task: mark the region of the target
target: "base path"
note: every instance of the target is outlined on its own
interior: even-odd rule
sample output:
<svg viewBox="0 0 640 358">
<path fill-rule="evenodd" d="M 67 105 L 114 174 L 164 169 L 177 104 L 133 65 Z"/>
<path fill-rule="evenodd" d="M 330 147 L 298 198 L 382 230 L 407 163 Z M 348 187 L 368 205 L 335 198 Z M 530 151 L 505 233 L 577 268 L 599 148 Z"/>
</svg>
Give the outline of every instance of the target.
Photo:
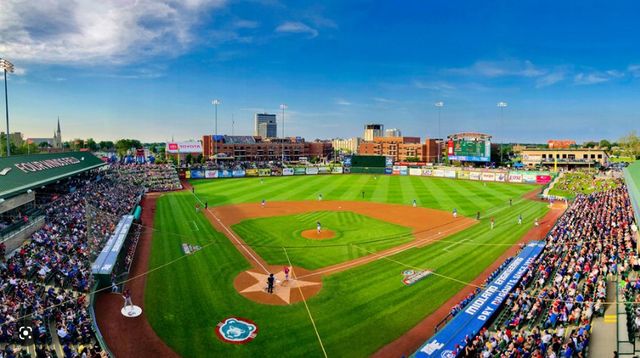
<svg viewBox="0 0 640 358">
<path fill-rule="evenodd" d="M 539 222 L 540 225 L 532 228 L 529 232 L 508 249 L 468 285 L 461 290 L 442 305 L 434 312 L 428 316 L 417 325 L 397 339 L 382 348 L 372 356 L 377 358 L 410 356 L 434 334 L 436 325 L 446 318 L 449 314 L 451 308 L 459 303 L 470 294 L 475 291 L 476 287 L 482 285 L 487 278 L 492 273 L 508 258 L 515 255 L 518 251 L 521 244 L 527 243 L 531 241 L 542 240 L 555 224 L 566 208 L 565 204 L 554 203 L 551 209 Z"/>
<path fill-rule="evenodd" d="M 124 302 L 121 295 L 107 292 L 100 292 L 96 298 L 95 307 L 96 321 L 108 347 L 116 357 L 178 357 L 178 355 L 159 338 L 148 322 L 144 310 L 144 290 L 147 276 L 143 275 L 148 269 L 152 241 L 153 227 L 153 221 L 158 194 L 146 194 L 141 204 L 143 208 L 141 219 L 144 227 L 143 233 L 139 240 L 129 277 L 138 277 L 127 283 L 126 287 L 130 289 L 133 303 L 141 307 L 143 311 L 140 316 L 133 318 L 124 317 L 120 312 Z"/>
</svg>

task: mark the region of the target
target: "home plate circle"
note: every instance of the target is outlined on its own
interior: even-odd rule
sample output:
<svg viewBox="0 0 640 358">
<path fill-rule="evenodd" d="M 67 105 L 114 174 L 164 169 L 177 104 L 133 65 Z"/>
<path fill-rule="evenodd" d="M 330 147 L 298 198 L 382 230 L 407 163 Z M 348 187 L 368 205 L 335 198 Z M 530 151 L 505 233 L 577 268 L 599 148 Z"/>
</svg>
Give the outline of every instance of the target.
<svg viewBox="0 0 640 358">
<path fill-rule="evenodd" d="M 121 314 L 126 317 L 132 318 L 137 317 L 141 315 L 142 311 L 141 307 L 134 305 L 129 305 L 131 306 L 126 306 L 121 309 Z"/>
</svg>

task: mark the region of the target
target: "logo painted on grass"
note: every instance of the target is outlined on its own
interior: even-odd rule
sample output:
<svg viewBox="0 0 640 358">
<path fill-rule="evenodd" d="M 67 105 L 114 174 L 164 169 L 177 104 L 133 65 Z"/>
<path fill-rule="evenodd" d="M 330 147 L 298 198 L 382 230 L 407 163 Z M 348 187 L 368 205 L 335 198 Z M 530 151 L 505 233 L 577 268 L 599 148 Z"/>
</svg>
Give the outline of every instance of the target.
<svg viewBox="0 0 640 358">
<path fill-rule="evenodd" d="M 258 331 L 258 327 L 254 322 L 247 319 L 234 317 L 230 317 L 218 323 L 215 330 L 217 336 L 224 342 L 236 344 L 244 344 L 249 342 L 255 338 Z"/>
<path fill-rule="evenodd" d="M 432 271 L 426 270 L 417 271 L 411 270 L 406 270 L 401 273 L 404 275 L 404 279 L 402 281 L 406 286 L 410 286 L 419 281 L 432 274 Z"/>
</svg>

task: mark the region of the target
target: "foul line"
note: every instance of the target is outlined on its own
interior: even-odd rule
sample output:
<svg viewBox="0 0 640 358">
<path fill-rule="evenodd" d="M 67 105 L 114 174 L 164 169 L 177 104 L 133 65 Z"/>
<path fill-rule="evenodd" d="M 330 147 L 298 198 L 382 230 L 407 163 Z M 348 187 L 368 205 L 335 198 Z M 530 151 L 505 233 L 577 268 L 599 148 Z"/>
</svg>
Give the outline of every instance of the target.
<svg viewBox="0 0 640 358">
<path fill-rule="evenodd" d="M 196 222 L 193 220 L 191 222 L 194 226 L 197 232 L 198 230 L 199 232 L 199 227 L 198 227 Z"/>
<path fill-rule="evenodd" d="M 454 243 L 442 249 L 444 251 L 449 251 L 449 248 L 451 248 L 457 245 L 462 244 L 465 242 L 471 240 L 469 239 L 464 239 L 462 240 Z"/>
<path fill-rule="evenodd" d="M 316 325 L 309 308 L 300 286 L 298 284 L 297 287 L 301 296 L 306 309 L 317 337 L 323 352 L 325 358 L 329 357 L 328 356 L 318 331 Z M 294 268 L 291 262 L 287 252 L 286 248 L 283 247 L 286 257 L 291 268 L 291 273 L 293 278 L 297 280 L 297 277 L 295 273 Z"/>
<path fill-rule="evenodd" d="M 251 251 L 246 248 L 242 243 L 224 223 L 212 212 L 210 208 L 206 208 L 207 211 L 220 225 L 230 236 L 231 238 L 235 240 L 238 245 L 242 247 L 245 252 L 253 259 L 255 263 L 261 267 L 265 273 L 269 274 L 269 270 L 255 257 Z M 203 202 L 196 196 L 194 192 L 192 192 L 193 196 L 201 203 Z"/>
</svg>

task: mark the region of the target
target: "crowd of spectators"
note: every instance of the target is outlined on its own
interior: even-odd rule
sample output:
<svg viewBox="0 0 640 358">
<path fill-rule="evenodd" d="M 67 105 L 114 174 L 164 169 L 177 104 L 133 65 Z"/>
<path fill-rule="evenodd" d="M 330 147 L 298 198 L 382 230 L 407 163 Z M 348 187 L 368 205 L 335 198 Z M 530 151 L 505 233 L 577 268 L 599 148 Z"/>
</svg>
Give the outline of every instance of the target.
<svg viewBox="0 0 640 358">
<path fill-rule="evenodd" d="M 176 169 L 173 165 L 167 164 L 120 164 L 113 167 L 122 180 L 134 183 L 142 186 L 151 192 L 158 192 L 178 190 L 182 188 Z"/>
<path fill-rule="evenodd" d="M 589 340 L 591 319 L 596 315 L 603 315 L 607 293 L 607 280 L 618 274 L 626 280 L 630 270 L 639 269 L 632 229 L 634 222 L 632 207 L 625 187 L 621 182 L 616 188 L 587 195 L 579 195 L 552 229 L 546 239 L 546 247 L 542 253 L 528 268 L 519 284 L 508 297 L 490 330 L 484 330 L 464 343 L 464 349 L 459 352 L 462 356 L 477 357 L 515 356 L 550 357 L 584 357 Z"/>
<path fill-rule="evenodd" d="M 582 171 L 566 172 L 554 183 L 554 187 L 549 194 L 559 196 L 572 197 L 578 194 L 583 194 L 587 195 L 596 192 L 600 192 L 614 189 L 621 185 L 621 180 L 612 179 L 612 176 L 607 176 L 600 174 L 595 170 L 584 170 Z"/>
<path fill-rule="evenodd" d="M 75 357 L 85 350 L 88 356 L 96 356 L 98 350 L 93 346 L 95 340 L 88 311 L 87 294 L 91 287 L 91 264 L 123 215 L 131 211 L 145 190 L 129 181 L 123 181 L 107 171 L 77 184 L 72 192 L 58 196 L 45 207 L 46 219 L 45 225 L 31 236 L 23 245 L 9 256 L 0 258 L 0 343 L 7 345 L 2 354 L 6 357 L 17 356 L 10 344 L 18 345 L 25 342 L 19 338 L 19 327 L 32 327 L 34 343 L 40 356 L 47 356 L 52 335 L 56 335 L 63 347 L 65 357 Z"/>
</svg>

